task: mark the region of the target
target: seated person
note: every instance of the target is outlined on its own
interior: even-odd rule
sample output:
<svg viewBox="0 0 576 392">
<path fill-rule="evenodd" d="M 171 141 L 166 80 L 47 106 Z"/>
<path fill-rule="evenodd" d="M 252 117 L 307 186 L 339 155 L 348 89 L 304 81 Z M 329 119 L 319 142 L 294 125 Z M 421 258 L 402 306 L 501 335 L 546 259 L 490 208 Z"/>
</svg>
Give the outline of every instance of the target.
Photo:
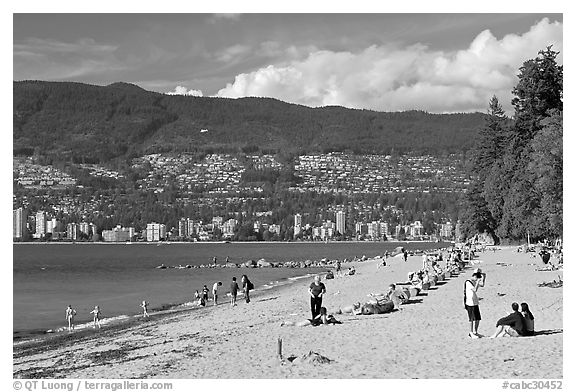
<svg viewBox="0 0 576 392">
<path fill-rule="evenodd" d="M 342 322 L 336 320 L 334 316 L 330 314 L 327 314 L 327 310 L 325 307 L 321 307 L 320 314 L 313 319 L 309 319 L 298 322 L 288 321 L 280 323 L 280 326 L 297 326 L 302 327 L 311 325 L 314 326 L 333 324 L 342 324 Z"/>
<path fill-rule="evenodd" d="M 524 318 L 525 322 L 525 332 L 524 336 L 534 336 L 534 317 L 529 308 L 527 303 L 521 303 L 521 312 Z"/>
<path fill-rule="evenodd" d="M 396 288 L 395 284 L 390 284 L 389 289 L 387 294 L 387 298 L 394 303 L 394 307 L 398 309 L 400 309 L 400 305 L 403 304 L 407 303 L 409 299 L 409 296 L 403 290 L 399 289 Z"/>
<path fill-rule="evenodd" d="M 507 336 L 516 337 L 524 335 L 525 327 L 525 321 L 523 316 L 519 311 L 519 306 L 515 301 L 512 305 L 513 312 L 509 315 L 498 320 L 496 326 L 496 330 L 490 338 L 494 338 Z"/>
<path fill-rule="evenodd" d="M 355 269 L 353 265 L 352 267 L 350 267 L 348 271 L 348 275 L 352 276 L 353 275 L 355 274 Z"/>
<path fill-rule="evenodd" d="M 327 314 L 327 310 L 325 307 L 321 307 L 320 312 L 320 317 L 321 323 L 326 325 L 329 324 L 341 324 L 343 323 L 335 319 L 335 317 L 331 314 Z"/>
</svg>

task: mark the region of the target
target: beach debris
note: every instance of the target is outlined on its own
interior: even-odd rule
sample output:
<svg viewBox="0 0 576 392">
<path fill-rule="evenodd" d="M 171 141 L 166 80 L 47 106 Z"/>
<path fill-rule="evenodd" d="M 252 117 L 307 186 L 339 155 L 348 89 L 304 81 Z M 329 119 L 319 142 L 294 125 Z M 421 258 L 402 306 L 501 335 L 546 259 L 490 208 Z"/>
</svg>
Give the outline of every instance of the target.
<svg viewBox="0 0 576 392">
<path fill-rule="evenodd" d="M 292 355 L 287 358 L 289 361 L 295 364 L 328 364 L 334 361 L 318 353 L 313 351 L 309 351 L 308 353 L 298 357 Z"/>
</svg>

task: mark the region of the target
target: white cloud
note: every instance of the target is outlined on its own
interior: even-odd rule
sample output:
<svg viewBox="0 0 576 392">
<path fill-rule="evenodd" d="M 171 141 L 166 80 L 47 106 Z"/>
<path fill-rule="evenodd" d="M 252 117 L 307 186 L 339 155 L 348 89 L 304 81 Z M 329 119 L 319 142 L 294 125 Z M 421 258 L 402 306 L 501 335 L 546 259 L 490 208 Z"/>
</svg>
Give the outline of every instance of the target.
<svg viewBox="0 0 576 392">
<path fill-rule="evenodd" d="M 434 51 L 423 45 L 417 45 L 401 48 L 393 45 L 385 46 L 371 46 L 359 52 L 337 52 L 325 50 L 314 50 L 305 58 L 292 57 L 288 62 L 264 67 L 252 72 L 237 75 L 234 81 L 218 92 L 216 96 L 227 97 L 262 96 L 273 97 L 286 101 L 312 106 L 339 105 L 356 108 L 366 108 L 385 111 L 419 109 L 435 112 L 485 111 L 491 95 L 497 95 L 504 107 L 510 110 L 511 91 L 517 81 L 518 70 L 524 61 L 535 57 L 539 51 L 552 44 L 555 51 L 562 51 L 562 23 L 542 19 L 523 35 L 509 34 L 499 40 L 488 30 L 479 33 L 466 49 L 452 52 Z M 275 54 L 279 47 L 269 43 L 261 48 Z M 557 60 L 562 64 L 562 53 Z"/>
<path fill-rule="evenodd" d="M 249 46 L 237 44 L 226 48 L 216 53 L 215 58 L 217 61 L 225 63 L 236 62 L 243 58 L 250 53 L 251 48 Z"/>
<path fill-rule="evenodd" d="M 180 95 L 203 97 L 203 92 L 200 90 L 189 89 L 189 91 L 186 87 L 182 86 L 177 86 L 174 91 L 167 92 L 166 94 L 171 95 Z"/>
</svg>

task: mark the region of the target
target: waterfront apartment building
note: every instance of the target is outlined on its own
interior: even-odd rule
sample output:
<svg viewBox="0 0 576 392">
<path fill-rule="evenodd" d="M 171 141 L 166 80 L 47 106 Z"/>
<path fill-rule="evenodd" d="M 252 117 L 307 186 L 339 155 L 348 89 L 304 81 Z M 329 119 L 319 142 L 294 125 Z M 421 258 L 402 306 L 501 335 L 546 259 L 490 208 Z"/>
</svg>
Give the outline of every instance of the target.
<svg viewBox="0 0 576 392">
<path fill-rule="evenodd" d="M 336 230 L 340 235 L 344 235 L 345 233 L 345 212 L 343 211 L 338 211 L 336 214 Z"/>
<path fill-rule="evenodd" d="M 300 234 L 300 233 L 302 230 L 302 215 L 298 213 L 294 215 L 294 235 L 295 237 Z"/>
<path fill-rule="evenodd" d="M 146 231 L 146 238 L 148 242 L 158 241 L 167 239 L 166 238 L 166 225 L 164 224 L 154 223 L 155 222 L 147 224 Z"/>
<path fill-rule="evenodd" d="M 67 226 L 66 232 L 67 234 L 67 238 L 75 241 L 80 239 L 80 225 L 76 223 L 69 223 Z"/>
<path fill-rule="evenodd" d="M 222 235 L 225 237 L 230 238 L 234 236 L 234 232 L 237 224 L 238 222 L 234 219 L 229 219 L 223 224 L 222 229 Z"/>
<path fill-rule="evenodd" d="M 131 241 L 134 237 L 135 233 L 134 228 L 130 227 L 124 228 L 119 225 L 111 230 L 102 230 L 102 238 L 104 242 L 126 242 Z"/>
<path fill-rule="evenodd" d="M 46 234 L 46 221 L 47 217 L 45 212 L 43 211 L 38 211 L 36 214 L 36 229 L 35 231 L 34 238 L 42 239 L 45 238 Z"/>
<path fill-rule="evenodd" d="M 28 217 L 27 215 L 27 211 L 20 207 L 13 211 L 13 238 L 20 240 L 27 238 L 27 221 Z"/>
</svg>

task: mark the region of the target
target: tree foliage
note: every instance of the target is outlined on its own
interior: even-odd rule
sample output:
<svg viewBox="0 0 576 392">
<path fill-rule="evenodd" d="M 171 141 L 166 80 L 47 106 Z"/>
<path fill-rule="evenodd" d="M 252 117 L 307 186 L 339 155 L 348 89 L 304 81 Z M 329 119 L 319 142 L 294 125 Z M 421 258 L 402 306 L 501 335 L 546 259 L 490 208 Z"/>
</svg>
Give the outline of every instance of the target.
<svg viewBox="0 0 576 392">
<path fill-rule="evenodd" d="M 515 111 L 512 121 L 506 118 L 496 98 L 490 101 L 486 124 L 478 136 L 474 154 L 472 170 L 473 182 L 467 197 L 467 216 L 466 227 L 471 231 L 485 231 L 498 236 L 511 239 L 523 239 L 529 234 L 533 239 L 562 236 L 562 161 L 562 151 L 563 67 L 556 62 L 557 53 L 549 47 L 533 59 L 526 61 L 520 69 L 518 85 L 513 89 L 514 97 L 512 101 Z"/>
</svg>

